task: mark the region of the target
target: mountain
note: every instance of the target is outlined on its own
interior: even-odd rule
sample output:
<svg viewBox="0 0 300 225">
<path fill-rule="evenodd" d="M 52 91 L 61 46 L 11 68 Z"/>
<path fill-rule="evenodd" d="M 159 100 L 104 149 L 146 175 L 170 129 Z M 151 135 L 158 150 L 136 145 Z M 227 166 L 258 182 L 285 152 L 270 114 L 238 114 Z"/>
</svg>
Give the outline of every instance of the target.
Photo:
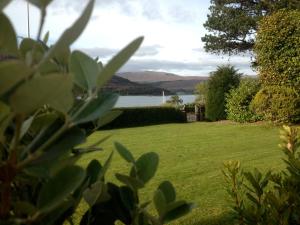
<svg viewBox="0 0 300 225">
<path fill-rule="evenodd" d="M 133 82 L 142 83 L 150 83 L 164 81 L 169 81 L 188 80 L 200 80 L 200 81 L 208 79 L 206 78 L 208 77 L 192 76 L 180 76 L 175 74 L 163 72 L 145 71 L 141 71 L 143 72 L 126 72 L 115 74 L 118 76 L 129 80 Z"/>
<path fill-rule="evenodd" d="M 176 80 L 172 81 L 165 81 L 155 82 L 151 83 L 151 85 L 159 88 L 167 90 L 174 93 L 193 94 L 195 89 L 195 86 L 199 83 L 203 82 L 205 80 Z"/>
<path fill-rule="evenodd" d="M 142 84 L 130 81 L 127 79 L 121 77 L 115 76 L 112 77 L 112 78 L 104 88 L 103 87 L 104 91 L 107 91 L 119 93 L 121 95 L 161 95 L 163 91 L 164 91 L 166 95 L 170 95 L 174 94 L 174 93 L 166 89 L 154 86 L 147 84 Z"/>
</svg>

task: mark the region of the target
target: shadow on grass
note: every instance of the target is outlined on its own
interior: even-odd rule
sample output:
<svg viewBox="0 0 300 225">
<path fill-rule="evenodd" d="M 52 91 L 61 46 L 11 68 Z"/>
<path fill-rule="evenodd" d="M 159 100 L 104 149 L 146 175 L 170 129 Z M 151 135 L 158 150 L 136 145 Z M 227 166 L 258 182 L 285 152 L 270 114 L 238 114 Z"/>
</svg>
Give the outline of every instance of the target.
<svg viewBox="0 0 300 225">
<path fill-rule="evenodd" d="M 195 218 L 187 223 L 184 224 L 189 225 L 234 225 L 236 224 L 233 218 L 232 214 L 228 213 L 225 213 L 217 216 L 202 218 L 198 220 Z"/>
</svg>

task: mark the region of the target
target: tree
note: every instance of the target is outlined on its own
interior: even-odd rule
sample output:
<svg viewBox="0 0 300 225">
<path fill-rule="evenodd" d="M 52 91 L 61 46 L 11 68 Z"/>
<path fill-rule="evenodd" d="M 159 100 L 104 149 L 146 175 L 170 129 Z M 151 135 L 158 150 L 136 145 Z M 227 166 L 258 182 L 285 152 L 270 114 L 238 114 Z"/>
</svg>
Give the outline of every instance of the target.
<svg viewBox="0 0 300 225">
<path fill-rule="evenodd" d="M 205 45 L 206 51 L 214 53 L 237 53 L 251 51 L 254 46 L 256 33 L 258 28 L 258 23 L 264 16 L 272 14 L 274 12 L 284 8 L 289 9 L 300 9 L 300 1 L 296 0 L 211 0 L 210 13 L 204 26 L 210 33 L 201 38 Z"/>
<path fill-rule="evenodd" d="M 263 85 L 265 86 L 274 85 L 281 85 L 293 87 L 300 90 L 300 39 L 299 41 L 300 33 L 300 10 L 282 10 L 264 18 L 259 24 L 259 29 L 254 49 L 256 54 L 256 58 L 258 65 L 259 76 Z"/>
<path fill-rule="evenodd" d="M 238 122 L 251 122 L 255 121 L 259 119 L 257 115 L 251 110 L 250 105 L 251 102 L 256 94 L 259 90 L 260 88 L 260 84 L 258 79 L 248 78 L 244 79 L 242 79 L 239 86 L 235 89 L 231 89 L 227 96 L 226 97 L 226 105 L 227 119 L 232 120 Z"/>
<path fill-rule="evenodd" d="M 195 101 L 196 103 L 201 105 L 205 105 L 206 101 L 206 98 L 208 89 L 208 85 L 206 81 L 204 82 L 202 82 L 196 85 L 195 89 L 195 93 L 197 96 Z"/>
<path fill-rule="evenodd" d="M 183 101 L 178 95 L 175 95 L 171 96 L 169 100 L 168 99 L 166 103 L 169 104 L 176 106 L 178 106 L 182 104 L 183 102 Z"/>
<path fill-rule="evenodd" d="M 233 66 L 228 65 L 226 66 L 219 66 L 217 70 L 211 73 L 210 79 L 208 81 L 208 88 L 206 100 L 206 118 L 212 121 L 220 120 L 222 119 L 226 119 L 225 102 L 225 96 L 232 88 L 236 88 L 239 84 L 241 75 Z"/>
</svg>

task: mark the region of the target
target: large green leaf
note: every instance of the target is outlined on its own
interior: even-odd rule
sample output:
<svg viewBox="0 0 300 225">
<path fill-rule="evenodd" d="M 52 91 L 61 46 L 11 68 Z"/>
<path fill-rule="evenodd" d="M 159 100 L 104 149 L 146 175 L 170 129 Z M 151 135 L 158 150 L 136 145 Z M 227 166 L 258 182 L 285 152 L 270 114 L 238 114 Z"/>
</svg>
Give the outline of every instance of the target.
<svg viewBox="0 0 300 225">
<path fill-rule="evenodd" d="M 116 102 L 117 102 L 118 96 L 117 94 L 101 94 L 101 95 L 91 101 L 79 115 L 75 118 L 74 117 L 74 122 L 75 124 L 79 124 L 99 119 L 112 109 Z"/>
<path fill-rule="evenodd" d="M 158 189 L 161 190 L 164 196 L 167 203 L 170 203 L 176 200 L 176 193 L 174 188 L 171 182 L 167 181 L 162 182 L 159 186 Z"/>
<path fill-rule="evenodd" d="M 139 37 L 129 44 L 114 57 L 105 66 L 101 72 L 98 77 L 98 88 L 102 88 L 111 78 L 129 59 L 136 51 L 140 46 L 143 41 L 144 37 Z"/>
<path fill-rule="evenodd" d="M 10 0 L 1 0 L 0 3 L 0 11 L 1 11 L 12 1 Z"/>
<path fill-rule="evenodd" d="M 90 186 L 98 180 L 100 172 L 102 168 L 102 166 L 98 160 L 94 159 L 88 164 L 87 170 L 86 168 L 88 179 L 89 177 L 89 186 Z"/>
<path fill-rule="evenodd" d="M 9 106 L 0 101 L 0 133 L 0 143 L 1 143 L 5 140 L 4 135 L 4 133 L 13 117 L 11 114 Z"/>
<path fill-rule="evenodd" d="M 85 172 L 81 167 L 75 166 L 70 166 L 65 168 L 64 168 L 56 174 L 56 175 L 43 185 L 40 191 L 37 203 L 38 210 L 42 213 L 47 212 L 53 210 L 63 202 L 64 202 L 66 198 L 80 186 L 85 177 Z"/>
<path fill-rule="evenodd" d="M 158 189 L 154 194 L 153 201 L 156 209 L 160 217 L 162 218 L 165 212 L 167 204 L 164 194 L 161 190 Z"/>
<path fill-rule="evenodd" d="M 85 132 L 77 127 L 74 127 L 69 130 L 65 133 L 54 143 L 48 148 L 46 150 L 41 156 L 31 163 L 34 165 L 37 164 L 41 164 L 49 162 L 55 162 L 60 158 L 65 155 L 71 152 L 72 148 L 78 145 L 83 143 L 85 140 Z"/>
<path fill-rule="evenodd" d="M 117 173 L 116 172 L 115 176 L 118 180 L 129 187 L 130 187 L 134 190 L 136 190 L 144 187 L 144 183 L 142 181 L 132 177 Z"/>
<path fill-rule="evenodd" d="M 41 8 L 46 8 L 48 4 L 49 4 L 53 1 L 51 0 L 27 0 L 27 1 L 36 6 L 38 6 L 36 7 L 43 9 Z"/>
<path fill-rule="evenodd" d="M 5 61 L 0 63 L 0 95 L 4 94 L 29 75 L 31 71 L 29 67 L 26 66 L 24 62 L 15 60 L 8 60 L 10 61 Z"/>
<path fill-rule="evenodd" d="M 87 24 L 91 16 L 94 5 L 95 0 L 90 0 L 88 4 L 81 15 L 73 25 L 64 32 L 54 46 L 51 47 L 49 51 L 48 51 L 39 65 L 40 66 L 51 58 L 55 55 L 56 51 L 58 51 L 61 49 L 71 45 L 80 35 L 83 31 Z"/>
<path fill-rule="evenodd" d="M 136 160 L 135 167 L 132 168 L 131 173 L 131 174 L 135 173 L 133 172 L 136 168 L 136 173 L 137 177 L 145 183 L 147 183 L 155 174 L 157 170 L 159 161 L 159 157 L 156 153 L 152 152 L 151 152 L 143 154 L 137 161 Z"/>
<path fill-rule="evenodd" d="M 11 97 L 10 100 L 13 111 L 17 113 L 25 113 L 29 114 L 40 107 L 47 104 L 51 106 L 59 111 L 63 112 L 67 112 L 73 104 L 72 85 L 73 87 L 71 76 L 66 74 L 52 74 L 45 76 L 39 77 L 32 79 L 21 85 Z"/>
<path fill-rule="evenodd" d="M 95 204 L 101 195 L 105 184 L 101 181 L 97 181 L 90 186 L 92 187 L 87 188 L 83 193 L 83 197 L 84 199 L 89 205 L 91 207 Z"/>
<path fill-rule="evenodd" d="M 12 25 L 10 21 L 6 16 L 5 14 L 1 13 L 0 14 L 0 55 L 17 56 L 18 54 L 17 39 L 16 34 Z"/>
<path fill-rule="evenodd" d="M 122 111 L 118 110 L 112 110 L 114 111 L 110 111 L 105 114 L 106 115 L 101 116 L 97 122 L 97 127 L 96 129 L 104 126 L 108 124 L 112 121 L 114 120 L 122 114 Z"/>
<path fill-rule="evenodd" d="M 163 219 L 164 222 L 168 222 L 179 218 L 185 215 L 191 211 L 194 207 L 194 204 L 188 203 L 184 201 L 178 201 L 176 202 L 175 202 L 168 204 L 167 211 L 164 216 Z"/>
<path fill-rule="evenodd" d="M 129 150 L 124 146 L 118 142 L 115 142 L 115 147 L 120 155 L 122 155 L 120 156 L 128 162 L 131 163 L 135 163 L 135 160 L 133 156 Z"/>
<path fill-rule="evenodd" d="M 79 51 L 75 51 L 71 54 L 70 61 L 70 70 L 74 75 L 74 82 L 80 87 L 86 90 L 93 90 L 97 85 L 97 77 L 100 71 L 99 66 L 95 60 L 84 53 Z"/>
</svg>

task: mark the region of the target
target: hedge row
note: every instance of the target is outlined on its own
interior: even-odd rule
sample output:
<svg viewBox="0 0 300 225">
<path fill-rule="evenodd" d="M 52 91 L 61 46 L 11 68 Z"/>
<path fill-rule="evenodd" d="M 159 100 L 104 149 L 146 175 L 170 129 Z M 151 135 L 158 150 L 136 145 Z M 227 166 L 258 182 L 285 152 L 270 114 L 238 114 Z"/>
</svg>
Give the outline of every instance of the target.
<svg viewBox="0 0 300 225">
<path fill-rule="evenodd" d="M 122 114 L 110 123 L 100 129 L 110 129 L 119 128 L 132 127 L 150 125 L 160 124 L 167 123 L 182 123 L 187 122 L 185 113 L 180 110 L 173 107 L 138 107 L 134 108 L 122 108 L 114 109 L 122 111 Z"/>
</svg>

